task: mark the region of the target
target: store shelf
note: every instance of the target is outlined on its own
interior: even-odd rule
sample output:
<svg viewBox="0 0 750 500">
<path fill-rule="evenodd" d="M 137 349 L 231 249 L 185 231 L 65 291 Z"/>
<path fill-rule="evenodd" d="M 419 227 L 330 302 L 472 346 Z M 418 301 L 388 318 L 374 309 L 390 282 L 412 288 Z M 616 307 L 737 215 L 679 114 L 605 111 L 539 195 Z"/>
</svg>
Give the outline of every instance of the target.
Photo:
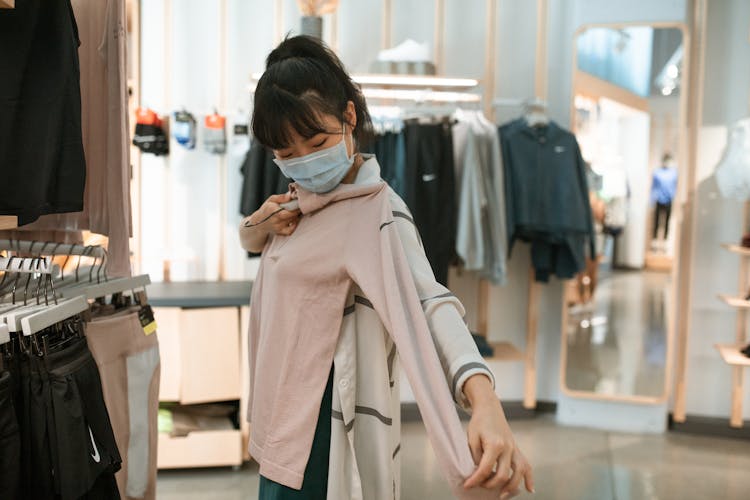
<svg viewBox="0 0 750 500">
<path fill-rule="evenodd" d="M 510 342 L 490 342 L 489 344 L 493 349 L 494 353 L 492 357 L 484 358 L 488 361 L 523 361 L 525 358 L 525 354 Z"/>
<path fill-rule="evenodd" d="M 750 248 L 745 247 L 735 244 L 725 243 L 720 246 L 731 252 L 742 256 L 743 257 L 750 258 Z"/>
<path fill-rule="evenodd" d="M 750 359 L 739 351 L 745 347 L 744 345 L 724 344 L 715 344 L 715 347 L 719 352 L 726 363 L 733 366 L 750 366 Z"/>
<path fill-rule="evenodd" d="M 724 302 L 728 305 L 735 308 L 744 309 L 750 309 L 750 301 L 743 299 L 745 298 L 732 296 L 725 294 L 719 294 L 718 297 Z"/>
</svg>

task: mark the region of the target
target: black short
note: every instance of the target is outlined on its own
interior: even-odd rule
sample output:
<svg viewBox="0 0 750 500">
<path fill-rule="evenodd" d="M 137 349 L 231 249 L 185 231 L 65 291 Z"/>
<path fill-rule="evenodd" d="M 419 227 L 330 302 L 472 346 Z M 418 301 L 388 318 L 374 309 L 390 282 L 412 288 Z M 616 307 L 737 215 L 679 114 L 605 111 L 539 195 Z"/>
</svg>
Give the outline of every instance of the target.
<svg viewBox="0 0 750 500">
<path fill-rule="evenodd" d="M 13 389 L 10 372 L 0 372 L 0 498 L 7 499 L 19 498 L 20 476 L 20 437 L 17 417 L 13 397 Z"/>
<path fill-rule="evenodd" d="M 27 387 L 21 387 L 29 399 L 28 405 L 30 458 L 27 462 L 31 467 L 27 485 L 30 490 L 24 498 L 48 498 L 50 488 L 64 500 L 83 498 L 120 499 L 113 473 L 119 470 L 121 461 L 102 394 L 101 383 L 97 367 L 84 338 L 65 349 L 42 358 L 30 357 L 29 362 L 29 382 Z"/>
</svg>

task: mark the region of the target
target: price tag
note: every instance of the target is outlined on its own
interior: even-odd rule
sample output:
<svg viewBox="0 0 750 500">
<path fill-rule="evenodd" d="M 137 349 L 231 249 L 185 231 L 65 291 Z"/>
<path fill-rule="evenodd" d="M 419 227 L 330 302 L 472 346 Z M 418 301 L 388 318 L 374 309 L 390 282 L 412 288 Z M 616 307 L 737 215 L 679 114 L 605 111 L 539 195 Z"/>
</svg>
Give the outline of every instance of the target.
<svg viewBox="0 0 750 500">
<path fill-rule="evenodd" d="M 145 334 L 147 336 L 153 333 L 157 330 L 157 325 L 153 313 L 153 311 L 150 305 L 140 307 L 142 308 L 139 311 L 139 319 Z"/>
</svg>

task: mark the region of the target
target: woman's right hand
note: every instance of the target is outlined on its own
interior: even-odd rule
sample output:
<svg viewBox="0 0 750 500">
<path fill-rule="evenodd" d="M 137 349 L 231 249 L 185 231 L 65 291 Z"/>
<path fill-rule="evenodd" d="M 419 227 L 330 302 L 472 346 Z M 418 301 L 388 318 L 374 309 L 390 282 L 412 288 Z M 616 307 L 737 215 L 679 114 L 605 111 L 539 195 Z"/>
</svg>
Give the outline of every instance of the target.
<svg viewBox="0 0 750 500">
<path fill-rule="evenodd" d="M 248 251 L 260 254 L 270 234 L 290 235 L 296 230 L 300 215 L 300 210 L 284 210 L 280 205 L 293 199 L 291 193 L 270 196 L 257 211 L 244 219 L 240 227 L 240 237 L 243 248 Z"/>
<path fill-rule="evenodd" d="M 290 193 L 270 196 L 258 210 L 259 214 L 251 216 L 253 221 L 261 221 L 271 216 L 267 221 L 259 225 L 258 227 L 266 226 L 265 230 L 269 233 L 284 235 L 289 236 L 296 230 L 300 215 L 300 209 L 292 210 L 281 209 L 281 204 L 289 202 L 293 199 Z"/>
</svg>

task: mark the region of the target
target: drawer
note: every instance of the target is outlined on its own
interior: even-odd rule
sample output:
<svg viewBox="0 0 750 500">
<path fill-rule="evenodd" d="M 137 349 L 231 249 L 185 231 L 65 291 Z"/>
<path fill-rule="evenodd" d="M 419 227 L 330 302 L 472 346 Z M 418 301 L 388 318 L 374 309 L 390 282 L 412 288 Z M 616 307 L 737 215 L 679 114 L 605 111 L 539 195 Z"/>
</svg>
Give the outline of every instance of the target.
<svg viewBox="0 0 750 500">
<path fill-rule="evenodd" d="M 184 437 L 172 437 L 168 434 L 159 434 L 158 441 L 158 469 L 164 469 L 231 466 L 242 465 L 242 455 L 241 444 L 242 438 L 240 430 L 226 430 L 222 431 L 195 431 Z"/>
</svg>

